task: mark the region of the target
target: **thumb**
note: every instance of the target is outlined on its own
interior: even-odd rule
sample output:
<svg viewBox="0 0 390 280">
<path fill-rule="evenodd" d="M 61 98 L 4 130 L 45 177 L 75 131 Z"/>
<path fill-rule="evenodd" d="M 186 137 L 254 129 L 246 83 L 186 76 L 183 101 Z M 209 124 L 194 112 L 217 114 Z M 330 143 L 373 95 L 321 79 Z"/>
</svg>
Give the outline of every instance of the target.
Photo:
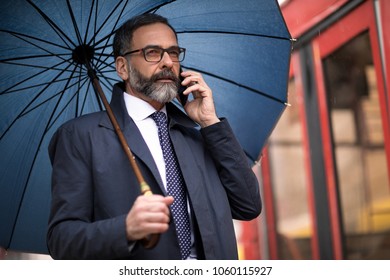
<svg viewBox="0 0 390 280">
<path fill-rule="evenodd" d="M 166 196 L 164 199 L 165 204 L 168 206 L 170 206 L 174 201 L 174 197 L 172 196 Z"/>
</svg>

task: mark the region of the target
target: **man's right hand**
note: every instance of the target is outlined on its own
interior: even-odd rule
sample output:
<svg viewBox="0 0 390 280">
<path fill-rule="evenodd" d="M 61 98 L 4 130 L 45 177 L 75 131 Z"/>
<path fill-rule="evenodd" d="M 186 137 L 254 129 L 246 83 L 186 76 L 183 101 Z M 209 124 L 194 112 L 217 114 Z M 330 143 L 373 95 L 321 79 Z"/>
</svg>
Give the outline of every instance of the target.
<svg viewBox="0 0 390 280">
<path fill-rule="evenodd" d="M 152 195 L 150 196 L 139 196 L 130 210 L 126 219 L 126 229 L 127 239 L 130 241 L 134 241 L 142 239 L 152 234 L 157 234 L 162 233 L 168 230 L 170 218 L 170 212 L 169 207 L 173 202 L 174 198 L 170 196 L 165 197 L 160 195 Z"/>
</svg>

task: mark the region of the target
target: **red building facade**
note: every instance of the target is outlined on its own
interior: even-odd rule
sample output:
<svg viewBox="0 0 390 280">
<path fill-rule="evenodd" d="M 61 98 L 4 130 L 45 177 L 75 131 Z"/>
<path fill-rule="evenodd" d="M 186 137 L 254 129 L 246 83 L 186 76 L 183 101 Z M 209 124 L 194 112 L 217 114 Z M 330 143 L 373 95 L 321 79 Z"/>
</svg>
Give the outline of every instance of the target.
<svg viewBox="0 0 390 280">
<path fill-rule="evenodd" d="M 287 108 L 271 136 L 260 163 L 253 167 L 261 183 L 264 206 L 264 211 L 258 219 L 249 223 L 240 223 L 238 233 L 241 258 L 246 259 L 390 259 L 390 50 L 390 1 L 384 0 L 291 0 L 283 2 L 281 9 L 292 37 L 296 38 L 291 63 L 289 90 L 289 102 L 291 106 Z"/>
</svg>

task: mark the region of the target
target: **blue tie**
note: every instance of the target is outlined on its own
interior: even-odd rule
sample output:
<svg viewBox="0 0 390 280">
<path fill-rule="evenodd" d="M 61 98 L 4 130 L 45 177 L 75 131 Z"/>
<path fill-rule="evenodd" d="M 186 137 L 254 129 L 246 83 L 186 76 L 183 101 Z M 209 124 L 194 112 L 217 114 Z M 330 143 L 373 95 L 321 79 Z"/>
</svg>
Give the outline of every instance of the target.
<svg viewBox="0 0 390 280">
<path fill-rule="evenodd" d="M 191 241 L 190 224 L 187 206 L 186 191 L 183 177 L 169 136 L 168 129 L 168 124 L 166 115 L 162 112 L 154 112 L 151 116 L 156 123 L 158 128 L 158 133 L 166 168 L 167 192 L 170 195 L 174 197 L 174 201 L 171 207 L 172 214 L 178 237 L 182 259 L 187 259 L 190 253 Z"/>
</svg>

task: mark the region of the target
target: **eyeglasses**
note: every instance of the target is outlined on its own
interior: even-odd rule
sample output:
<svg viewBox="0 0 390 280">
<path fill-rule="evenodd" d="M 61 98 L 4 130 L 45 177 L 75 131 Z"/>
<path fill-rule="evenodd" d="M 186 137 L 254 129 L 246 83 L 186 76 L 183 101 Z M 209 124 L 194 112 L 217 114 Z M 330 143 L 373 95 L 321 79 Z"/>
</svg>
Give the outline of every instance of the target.
<svg viewBox="0 0 390 280">
<path fill-rule="evenodd" d="M 166 49 L 156 46 L 149 46 L 144 48 L 131 51 L 125 53 L 121 56 L 124 56 L 138 52 L 142 51 L 144 56 L 144 59 L 148 62 L 160 62 L 162 59 L 165 52 L 168 53 L 169 56 L 173 62 L 181 62 L 184 60 L 185 54 L 186 49 L 184 48 L 174 46 Z"/>
</svg>

